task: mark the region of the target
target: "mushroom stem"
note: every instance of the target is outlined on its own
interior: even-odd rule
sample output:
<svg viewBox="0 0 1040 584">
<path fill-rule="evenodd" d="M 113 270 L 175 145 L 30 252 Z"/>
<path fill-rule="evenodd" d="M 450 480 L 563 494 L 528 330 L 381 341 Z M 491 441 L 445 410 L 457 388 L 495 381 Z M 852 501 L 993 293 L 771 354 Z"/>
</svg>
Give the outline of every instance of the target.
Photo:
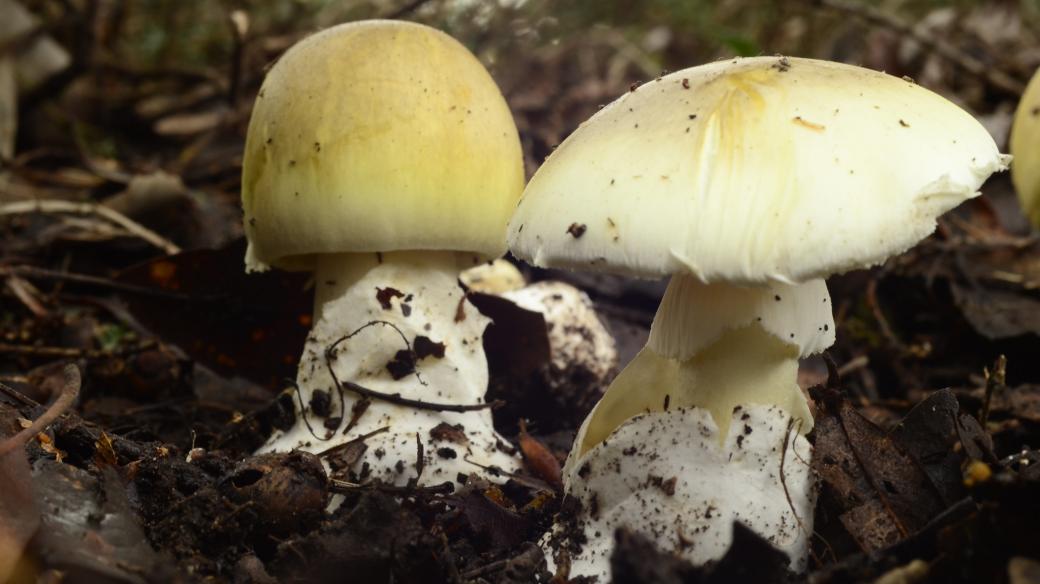
<svg viewBox="0 0 1040 584">
<path fill-rule="evenodd" d="M 789 555 L 794 570 L 805 567 L 816 491 L 809 464 L 813 447 L 803 435 L 811 428 L 812 418 L 797 382 L 798 358 L 826 349 L 833 341 L 834 329 L 829 295 L 822 279 L 794 285 L 774 283 L 753 288 L 722 283 L 706 284 L 688 276 L 674 276 L 656 314 L 648 344 L 615 380 L 581 428 L 564 470 L 565 492 L 583 504 L 578 523 L 583 537 L 576 538 L 558 529 L 552 537 L 563 537 L 562 546 L 570 548 L 572 574 L 607 577 L 613 531 L 623 525 L 653 537 L 658 544 L 698 564 L 719 558 L 730 545 L 733 521 L 740 521 Z"/>
<path fill-rule="evenodd" d="M 334 447 L 363 437 L 365 448 L 351 460 L 324 459 L 338 478 L 358 482 L 370 476 L 398 486 L 418 477 L 420 484 L 436 484 L 479 468 L 467 461 L 512 472 L 518 466 L 515 458 L 500 451 L 489 411 L 446 412 L 415 408 L 376 399 L 365 405 L 364 397 L 337 384 L 328 370 L 333 369 L 337 380 L 354 382 L 376 392 L 424 402 L 466 405 L 483 403 L 489 377 L 481 338 L 489 321 L 469 303 L 457 281 L 459 270 L 471 260 L 473 255 L 452 252 L 403 252 L 337 254 L 319 257 L 316 268 L 315 323 L 306 344 L 297 375 L 299 393 L 297 419 L 291 430 L 275 433 L 261 451 L 307 450 L 313 452 L 338 452 Z M 417 465 L 416 435 L 423 444 L 423 464 Z M 388 425 L 390 432 L 371 433 Z"/>
<path fill-rule="evenodd" d="M 705 284 L 690 276 L 674 275 L 654 319 L 648 344 L 615 380 L 587 419 L 580 434 L 580 455 L 602 441 L 624 422 L 637 414 L 681 407 L 700 407 L 709 410 L 719 430 L 720 441 L 726 436 L 733 408 L 741 404 L 777 405 L 793 417 L 803 434 L 812 429 L 812 419 L 805 398 L 797 384 L 798 358 L 821 351 L 834 342 L 834 328 L 829 295 L 824 280 L 812 280 L 802 284 L 771 283 L 763 286 L 739 286 L 726 283 Z"/>
</svg>

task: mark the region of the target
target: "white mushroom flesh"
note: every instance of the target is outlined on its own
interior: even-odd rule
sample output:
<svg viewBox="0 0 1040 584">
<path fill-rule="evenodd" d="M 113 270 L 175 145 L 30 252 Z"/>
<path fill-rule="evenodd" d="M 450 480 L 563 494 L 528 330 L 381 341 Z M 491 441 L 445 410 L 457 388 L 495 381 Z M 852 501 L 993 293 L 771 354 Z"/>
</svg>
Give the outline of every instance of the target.
<svg viewBox="0 0 1040 584">
<path fill-rule="evenodd" d="M 600 320 L 588 295 L 570 284 L 558 281 L 542 281 L 501 295 L 525 309 L 541 313 L 545 319 L 549 341 L 551 365 L 556 372 L 566 372 L 581 368 L 588 373 L 593 383 L 604 383 L 617 365 L 617 351 L 614 338 Z"/>
<path fill-rule="evenodd" d="M 481 337 L 489 321 L 468 302 L 457 281 L 462 254 L 450 252 L 394 252 L 319 256 L 316 277 L 315 324 L 307 341 L 298 371 L 299 404 L 308 405 L 316 390 L 327 391 L 331 397 L 330 416 L 320 417 L 306 407 L 289 432 L 276 432 L 260 452 L 300 449 L 318 453 L 363 437 L 366 448 L 351 470 L 362 479 L 377 479 L 400 486 L 415 478 L 421 466 L 418 484 L 439 484 L 490 466 L 511 473 L 518 469 L 518 458 L 504 451 L 506 442 L 494 432 L 490 409 L 456 412 L 402 404 L 376 398 L 351 425 L 352 412 L 362 396 L 346 387 L 339 388 L 329 372 L 329 363 L 340 382 L 352 382 L 379 393 L 434 404 L 471 405 L 483 403 L 489 375 Z M 417 359 L 411 372 L 406 360 L 409 349 Z M 325 425 L 329 418 L 342 417 L 330 432 Z M 417 464 L 417 440 L 422 443 L 423 463 Z M 326 353 L 330 346 L 335 350 L 328 359 Z M 461 431 L 442 431 L 449 426 Z"/>
<path fill-rule="evenodd" d="M 602 442 L 578 457 L 565 476 L 567 493 L 581 502 L 582 512 L 573 534 L 559 525 L 548 541 L 556 540 L 554 547 L 569 550 L 572 575 L 595 576 L 603 582 L 610 581 L 610 561 L 616 528 L 625 527 L 649 536 L 661 548 L 699 565 L 722 556 L 731 544 L 733 521 L 740 521 L 790 556 L 792 570 L 805 568 L 816 496 L 810 471 L 811 445 L 795 430 L 793 418 L 776 406 L 752 405 L 733 410 L 728 432 L 722 435 L 711 416 L 703 408 L 685 408 L 639 415 L 626 421 Z"/>
</svg>

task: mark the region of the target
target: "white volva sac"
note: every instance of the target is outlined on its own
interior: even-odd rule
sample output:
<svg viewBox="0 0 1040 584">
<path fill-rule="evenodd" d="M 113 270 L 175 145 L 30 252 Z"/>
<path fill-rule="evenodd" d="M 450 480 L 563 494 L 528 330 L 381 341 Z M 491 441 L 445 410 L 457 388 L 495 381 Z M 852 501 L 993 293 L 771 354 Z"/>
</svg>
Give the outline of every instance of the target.
<svg viewBox="0 0 1040 584">
<path fill-rule="evenodd" d="M 614 529 L 623 525 L 653 538 L 659 545 L 699 564 L 724 554 L 733 520 L 742 522 L 789 554 L 793 569 L 805 567 L 815 494 L 810 468 L 811 446 L 803 435 L 812 428 L 811 412 L 797 381 L 799 359 L 824 350 L 834 342 L 832 310 L 824 279 L 830 274 L 877 264 L 933 232 L 939 214 L 974 196 L 987 177 L 1008 165 L 987 132 L 969 113 L 911 81 L 843 64 L 781 56 L 722 61 L 673 73 L 633 89 L 590 118 L 552 153 L 530 182 L 509 226 L 511 252 L 541 267 L 601 270 L 644 277 L 673 276 L 653 323 L 649 343 L 617 377 L 581 427 L 564 470 L 565 490 L 584 504 L 577 519 L 582 533 L 568 532 L 566 518 L 555 529 L 546 552 L 571 551 L 573 575 L 607 576 Z"/>
<path fill-rule="evenodd" d="M 575 459 L 566 472 L 567 494 L 579 500 L 584 511 L 574 528 L 580 536 L 559 529 L 552 535 L 570 555 L 572 573 L 595 576 L 607 583 L 615 529 L 625 526 L 639 526 L 640 531 L 653 536 L 659 547 L 699 564 L 720 557 L 730 546 L 733 521 L 741 521 L 792 557 L 792 569 L 803 569 L 810 541 L 815 494 L 808 470 L 812 447 L 792 424 L 793 419 L 777 406 L 754 405 L 734 410 L 728 433 L 722 435 L 711 416 L 702 408 L 674 409 L 663 413 L 641 414 L 627 420 L 606 439 Z M 788 499 L 784 490 L 796 495 Z"/>
<path fill-rule="evenodd" d="M 600 320 L 588 295 L 572 285 L 558 281 L 541 281 L 501 295 L 512 301 L 522 308 L 541 313 L 546 322 L 552 370 L 564 378 L 567 372 L 580 368 L 587 373 L 591 384 L 603 385 L 616 366 L 618 357 L 614 338 Z"/>
<path fill-rule="evenodd" d="M 329 416 L 321 417 L 308 410 L 287 433 L 275 433 L 261 451 L 305 450 L 318 453 L 363 436 L 368 474 L 359 478 L 377 478 L 387 483 L 402 485 L 417 475 L 417 440 L 424 450 L 421 484 L 437 484 L 492 466 L 511 473 L 518 469 L 518 459 L 501 449 L 506 442 L 495 433 L 489 409 L 461 412 L 438 411 L 373 400 L 352 426 L 349 421 L 361 396 L 347 389 L 339 390 L 327 367 L 331 365 L 338 381 L 347 380 L 384 394 L 436 404 L 465 405 L 482 404 L 489 374 L 482 344 L 483 332 L 490 321 L 469 304 L 456 280 L 463 254 L 400 252 L 383 254 L 346 254 L 319 259 L 318 319 L 307 340 L 297 380 L 301 402 L 308 405 L 315 390 L 328 391 L 332 399 Z M 401 361 L 400 351 L 414 351 L 414 368 Z M 329 437 L 325 422 L 340 417 Z"/>
</svg>

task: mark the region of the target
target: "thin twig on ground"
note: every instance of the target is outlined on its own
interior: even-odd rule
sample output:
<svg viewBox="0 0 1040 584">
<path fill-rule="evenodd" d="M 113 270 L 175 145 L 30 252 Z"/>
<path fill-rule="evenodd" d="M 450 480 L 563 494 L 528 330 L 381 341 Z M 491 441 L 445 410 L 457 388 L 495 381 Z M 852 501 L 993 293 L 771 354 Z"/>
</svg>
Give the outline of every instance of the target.
<svg viewBox="0 0 1040 584">
<path fill-rule="evenodd" d="M 997 391 L 1005 388 L 1006 384 L 1006 368 L 1007 360 L 1005 355 L 999 355 L 995 362 L 992 370 L 987 368 L 984 371 L 986 381 L 985 386 L 985 396 L 979 416 L 979 423 L 983 430 L 986 429 L 991 408 L 991 404 L 993 396 Z"/>
<path fill-rule="evenodd" d="M 101 350 L 46 346 L 22 345 L 16 345 L 4 343 L 0 343 L 0 354 L 13 354 L 29 356 L 50 357 L 78 359 L 80 358 L 97 359 L 130 355 L 144 351 L 157 346 L 156 341 L 148 340 L 132 347 L 114 350 Z"/>
<path fill-rule="evenodd" d="M 202 302 L 218 300 L 224 296 L 206 295 L 193 295 L 144 286 L 129 284 L 98 276 L 45 269 L 33 266 L 23 265 L 15 266 L 0 266 L 0 276 L 16 276 L 29 280 L 37 280 L 75 283 L 105 288 L 117 291 L 147 296 L 152 296 L 174 300 Z"/>
<path fill-rule="evenodd" d="M 109 221 L 121 227 L 134 236 L 156 247 L 169 255 L 174 255 L 182 251 L 177 245 L 139 223 L 108 207 L 97 204 L 48 199 L 44 200 L 21 201 L 10 203 L 0 206 L 0 216 L 33 213 L 55 214 L 64 213 L 91 215 L 96 215 Z"/>
<path fill-rule="evenodd" d="M 0 458 L 20 447 L 24 447 L 27 442 L 43 431 L 55 420 L 69 409 L 78 395 L 81 385 L 81 379 L 79 370 L 75 365 L 69 364 L 63 369 L 64 383 L 62 390 L 50 407 L 29 426 L 16 434 L 0 442 Z"/>
<path fill-rule="evenodd" d="M 912 39 L 973 75 L 979 77 L 995 88 L 1014 96 L 1021 96 L 1025 90 L 1025 83 L 963 51 L 942 39 L 932 37 L 922 32 L 913 26 L 868 4 L 844 0 L 817 0 L 823 6 L 861 18 L 871 24 L 889 29 Z"/>
</svg>

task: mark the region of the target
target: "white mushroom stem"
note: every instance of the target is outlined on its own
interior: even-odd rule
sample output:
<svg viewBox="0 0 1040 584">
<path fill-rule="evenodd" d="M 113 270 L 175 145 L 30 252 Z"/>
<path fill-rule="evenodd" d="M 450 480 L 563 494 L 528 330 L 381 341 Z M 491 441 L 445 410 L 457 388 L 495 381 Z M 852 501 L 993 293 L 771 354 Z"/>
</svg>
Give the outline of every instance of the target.
<svg viewBox="0 0 1040 584">
<path fill-rule="evenodd" d="M 822 351 L 834 342 L 834 327 L 829 295 L 824 280 L 814 280 L 798 285 L 774 283 L 757 287 L 745 287 L 722 283 L 705 284 L 688 275 L 673 276 L 654 320 L 648 345 L 617 377 L 579 432 L 579 454 L 598 444 L 626 420 L 638 414 L 673 407 L 701 407 L 709 410 L 724 437 L 734 406 L 748 404 L 778 405 L 798 420 L 803 434 L 812 428 L 812 419 L 797 380 L 798 358 Z"/>
<path fill-rule="evenodd" d="M 606 575 L 613 531 L 622 525 L 641 532 L 697 564 L 721 557 L 730 542 L 732 520 L 739 520 L 789 554 L 795 570 L 805 565 L 815 497 L 809 466 L 811 446 L 803 435 L 811 428 L 812 418 L 797 382 L 798 358 L 823 350 L 834 341 L 834 328 L 829 295 L 822 279 L 795 285 L 776 283 L 755 287 L 740 287 L 723 283 L 705 284 L 689 276 L 674 276 L 654 320 L 649 343 L 617 378 L 581 427 L 564 471 L 566 492 L 584 502 L 581 518 L 582 538 L 557 529 L 571 550 L 573 575 Z M 646 488 L 663 480 L 670 486 L 662 490 Z"/>
<path fill-rule="evenodd" d="M 438 484 L 492 466 L 511 473 L 519 467 L 517 458 L 502 451 L 505 443 L 493 430 L 490 410 L 446 411 L 438 405 L 469 406 L 483 404 L 489 376 L 481 338 L 489 321 L 466 300 L 457 280 L 461 265 L 473 256 L 451 252 L 394 252 L 320 255 L 316 269 L 315 324 L 309 336 L 298 371 L 299 401 L 306 409 L 289 432 L 276 432 L 260 451 L 285 451 L 295 448 L 320 453 L 364 436 L 365 452 L 347 469 L 337 468 L 334 457 L 325 457 L 334 472 L 347 473 L 354 480 L 377 478 L 391 484 L 404 484 L 417 475 L 417 439 L 422 443 L 424 459 L 419 484 Z M 373 395 L 365 412 L 355 416 L 362 396 L 342 384 L 350 381 L 381 395 L 423 402 L 424 406 L 401 404 Z M 321 389 L 331 397 L 328 416 L 319 416 L 310 409 L 311 398 Z"/>
</svg>

